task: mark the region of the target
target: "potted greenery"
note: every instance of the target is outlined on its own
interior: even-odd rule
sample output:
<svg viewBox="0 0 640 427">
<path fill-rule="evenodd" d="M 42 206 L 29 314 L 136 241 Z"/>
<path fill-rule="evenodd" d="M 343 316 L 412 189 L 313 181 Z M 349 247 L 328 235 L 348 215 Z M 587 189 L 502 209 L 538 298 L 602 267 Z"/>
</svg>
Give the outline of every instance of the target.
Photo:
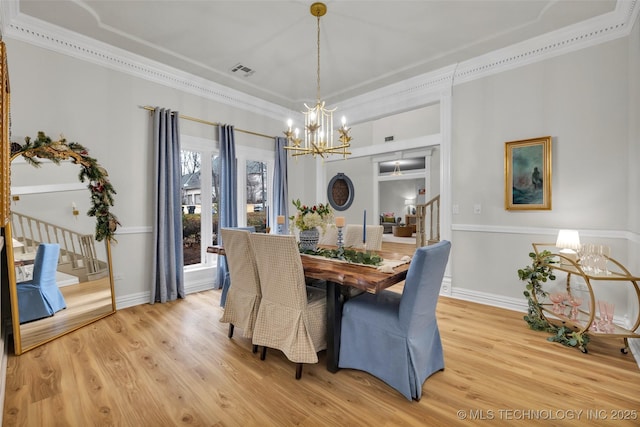
<svg viewBox="0 0 640 427">
<path fill-rule="evenodd" d="M 522 269 L 518 269 L 518 275 L 521 281 L 526 282 L 526 288 L 524 294 L 528 301 L 528 311 L 524 318 L 531 329 L 539 331 L 545 331 L 554 334 L 546 340 L 556 342 L 571 347 L 578 347 L 582 352 L 587 353 L 586 347 L 589 341 L 589 335 L 585 332 L 574 331 L 565 326 L 558 327 L 548 322 L 542 312 L 542 308 L 539 301 L 547 297 L 548 293 L 541 287 L 549 280 L 557 279 L 553 273 L 553 266 L 556 262 L 551 252 L 547 250 L 538 253 L 532 252 L 528 254 L 532 260 L 532 264 Z"/>
</svg>

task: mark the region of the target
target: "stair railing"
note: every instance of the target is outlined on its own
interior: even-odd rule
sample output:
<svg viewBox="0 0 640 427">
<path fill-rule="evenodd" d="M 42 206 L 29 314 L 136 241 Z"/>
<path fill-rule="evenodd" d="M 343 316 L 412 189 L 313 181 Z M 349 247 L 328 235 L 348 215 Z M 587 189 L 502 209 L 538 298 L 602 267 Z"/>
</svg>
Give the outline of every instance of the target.
<svg viewBox="0 0 640 427">
<path fill-rule="evenodd" d="M 433 198 L 424 204 L 418 204 L 416 207 L 416 247 L 420 247 L 439 242 L 440 240 L 440 195 Z"/>
</svg>

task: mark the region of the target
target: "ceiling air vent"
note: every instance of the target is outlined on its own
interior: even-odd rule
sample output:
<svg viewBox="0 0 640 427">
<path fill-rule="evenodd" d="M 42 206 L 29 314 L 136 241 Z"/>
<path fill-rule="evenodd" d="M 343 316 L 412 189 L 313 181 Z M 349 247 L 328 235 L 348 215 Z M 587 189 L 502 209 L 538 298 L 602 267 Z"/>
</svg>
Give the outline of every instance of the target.
<svg viewBox="0 0 640 427">
<path fill-rule="evenodd" d="M 236 73 L 241 73 L 245 76 L 243 77 L 248 77 L 255 73 L 255 70 L 252 69 L 240 63 L 237 63 L 232 69 L 231 67 L 231 72 Z"/>
</svg>

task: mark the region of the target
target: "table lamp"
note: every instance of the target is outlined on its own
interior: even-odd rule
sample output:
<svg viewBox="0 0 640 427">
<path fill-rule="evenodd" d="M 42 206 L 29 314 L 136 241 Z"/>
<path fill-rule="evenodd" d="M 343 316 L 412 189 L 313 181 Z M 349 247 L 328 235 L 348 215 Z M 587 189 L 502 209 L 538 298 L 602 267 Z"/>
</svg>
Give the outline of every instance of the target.
<svg viewBox="0 0 640 427">
<path fill-rule="evenodd" d="M 556 247 L 560 248 L 560 255 L 564 255 L 561 259 L 561 264 L 570 265 L 572 264 L 569 261 L 577 262 L 577 250 L 580 249 L 580 245 L 579 234 L 577 230 L 559 230 L 556 242 Z"/>
<path fill-rule="evenodd" d="M 411 208 L 414 205 L 415 199 L 405 199 L 405 205 L 407 208 L 407 214 L 411 214 L 412 213 Z"/>
</svg>

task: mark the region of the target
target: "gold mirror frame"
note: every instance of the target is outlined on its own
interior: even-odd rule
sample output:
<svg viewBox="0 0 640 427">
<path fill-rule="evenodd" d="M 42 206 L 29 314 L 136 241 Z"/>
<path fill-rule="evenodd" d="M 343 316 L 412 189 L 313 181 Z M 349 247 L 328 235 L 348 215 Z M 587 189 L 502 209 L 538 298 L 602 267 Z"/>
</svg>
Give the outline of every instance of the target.
<svg viewBox="0 0 640 427">
<path fill-rule="evenodd" d="M 111 243 L 114 239 L 114 234 L 119 223 L 116 217 L 110 212 L 115 192 L 108 179 L 108 173 L 89 155 L 87 150 L 78 143 L 68 142 L 63 138 L 57 141 L 53 141 L 40 131 L 36 139 L 25 138 L 25 144 L 10 143 L 9 85 L 5 43 L 0 40 L 1 65 L 0 74 L 0 82 L 2 89 L 0 96 L 0 114 L 1 118 L 0 129 L 0 161 L 2 180 L 0 187 L 0 226 L 4 231 L 6 263 L 6 272 L 3 272 L 3 280 L 8 279 L 14 350 L 17 355 L 85 326 L 109 315 L 116 311 L 111 252 Z M 23 347 L 19 313 L 12 231 L 10 222 L 11 214 L 11 161 L 19 156 L 23 157 L 27 163 L 37 167 L 41 164 L 40 159 L 47 159 L 58 166 L 62 160 L 69 160 L 81 168 L 79 179 L 83 182 L 87 179 L 91 197 L 91 207 L 86 215 L 96 217 L 96 229 L 94 239 L 98 241 L 105 240 L 106 260 L 108 267 L 108 283 L 110 305 L 105 305 L 89 317 L 81 317 L 77 319 L 65 319 L 65 327 L 59 329 L 57 325 L 50 325 L 50 329 Z M 105 281 L 107 275 L 103 275 L 97 282 Z M 8 306 L 3 302 L 3 309 Z M 107 283 L 103 284 L 105 291 Z M 3 314 L 3 321 L 7 317 Z"/>
<path fill-rule="evenodd" d="M 11 144 L 11 161 L 20 156 L 24 158 L 26 163 L 38 167 L 42 164 L 39 159 L 48 159 L 55 165 L 60 165 L 60 161 L 67 160 L 81 167 L 79 178 L 82 182 L 88 179 L 92 206 L 86 215 L 96 217 L 95 241 L 105 240 L 106 260 L 108 271 L 108 285 L 110 306 L 100 305 L 89 311 L 82 310 L 82 314 L 65 317 L 62 321 L 65 326 L 59 329 L 59 322 L 42 319 L 36 323 L 21 325 L 18 300 L 15 255 L 13 245 L 13 231 L 10 222 L 4 225 L 4 234 L 7 243 L 6 247 L 8 278 L 10 295 L 15 354 L 20 354 L 114 313 L 116 309 L 110 244 L 119 222 L 109 209 L 113 204 L 113 196 L 115 192 L 109 181 L 107 172 L 89 155 L 87 150 L 79 144 L 67 142 L 64 138 L 54 142 L 41 131 L 36 139 L 25 138 L 25 145 L 20 145 L 15 143 Z M 81 286 L 92 293 L 83 296 L 91 295 L 91 303 L 95 304 L 97 292 L 107 292 L 104 281 L 107 277 L 100 279 L 81 282 Z M 30 331 L 28 340 L 23 333 L 23 327 Z M 80 293 L 74 290 L 73 294 L 76 298 Z M 106 293 L 99 300 L 105 301 Z"/>
<path fill-rule="evenodd" d="M 0 40 L 0 120 L 0 171 L 2 182 L 0 185 L 0 226 L 4 227 L 8 223 L 10 212 L 9 206 L 10 192 L 10 151 L 9 132 L 10 120 L 9 116 L 10 102 L 10 92 L 5 43 Z"/>
</svg>

